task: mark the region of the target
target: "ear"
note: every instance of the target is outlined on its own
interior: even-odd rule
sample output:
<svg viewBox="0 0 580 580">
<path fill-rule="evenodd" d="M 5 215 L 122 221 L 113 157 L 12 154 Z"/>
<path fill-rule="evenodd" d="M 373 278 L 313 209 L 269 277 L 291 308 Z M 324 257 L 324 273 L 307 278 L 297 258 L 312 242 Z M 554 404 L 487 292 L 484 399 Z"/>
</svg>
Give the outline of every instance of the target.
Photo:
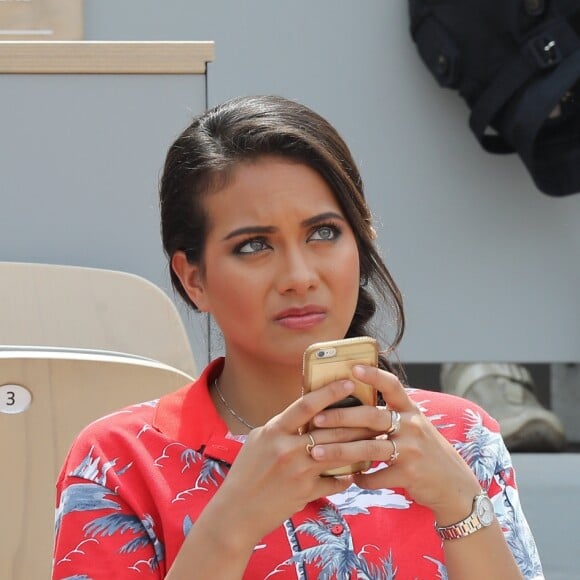
<svg viewBox="0 0 580 580">
<path fill-rule="evenodd" d="M 184 289 L 191 300 L 201 312 L 209 312 L 209 303 L 204 284 L 201 268 L 199 264 L 193 264 L 189 263 L 185 254 L 182 250 L 174 253 L 171 259 L 171 267 L 176 275 L 179 279 Z"/>
</svg>

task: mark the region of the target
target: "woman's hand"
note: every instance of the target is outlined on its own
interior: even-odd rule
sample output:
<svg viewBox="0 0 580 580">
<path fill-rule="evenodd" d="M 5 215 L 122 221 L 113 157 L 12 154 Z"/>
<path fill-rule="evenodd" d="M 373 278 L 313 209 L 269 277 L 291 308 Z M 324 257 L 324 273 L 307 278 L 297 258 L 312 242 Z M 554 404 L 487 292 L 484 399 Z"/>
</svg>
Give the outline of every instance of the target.
<svg viewBox="0 0 580 580">
<path fill-rule="evenodd" d="M 241 578 L 251 555 L 261 539 L 313 500 L 343 491 L 352 483 L 352 477 L 321 477 L 322 471 L 344 465 L 341 460 L 316 461 L 310 453 L 311 438 L 306 434 L 300 434 L 300 429 L 328 406 L 346 397 L 354 391 L 353 381 L 337 381 L 305 395 L 262 426 L 252 430 L 222 484 L 200 514 L 190 531 L 167 577 L 173 579 L 205 577 L 215 573 L 215 557 L 219 558 L 219 578 Z M 366 428 L 337 428 L 317 430 L 316 443 L 347 443 L 375 435 Z"/>
<path fill-rule="evenodd" d="M 342 458 L 315 461 L 309 451 L 311 440 L 307 434 L 300 434 L 300 429 L 328 406 L 346 397 L 354 391 L 354 384 L 350 381 L 338 381 L 305 395 L 262 426 L 251 431 L 222 485 L 212 501 L 227 507 L 227 515 L 230 531 L 234 526 L 233 521 L 243 522 L 242 529 L 246 540 L 255 543 L 295 513 L 301 511 L 308 502 L 343 491 L 352 484 L 352 477 L 320 477 L 323 471 L 345 465 Z M 375 433 L 364 427 L 338 427 L 329 429 L 317 430 L 313 436 L 316 443 L 329 443 L 338 444 L 374 437 Z"/>
<path fill-rule="evenodd" d="M 312 420 L 318 428 L 312 434 L 318 444 L 312 449 L 312 456 L 320 462 L 335 461 L 343 465 L 365 460 L 386 462 L 386 466 L 371 473 L 354 475 L 354 481 L 358 486 L 369 489 L 388 488 L 403 488 L 413 500 L 431 509 L 440 525 L 451 524 L 463 518 L 470 512 L 474 496 L 480 492 L 480 486 L 474 474 L 449 442 L 445 439 L 412 401 L 395 375 L 372 367 L 356 366 L 352 374 L 359 380 L 376 388 L 383 396 L 388 407 L 374 407 L 364 406 L 327 410 L 320 413 Z M 339 428 L 368 428 L 374 432 L 374 438 L 358 441 L 325 443 L 330 439 L 322 436 L 323 430 Z M 387 435 L 396 414 L 391 413 L 390 408 L 400 414 L 400 426 L 395 433 Z"/>
</svg>

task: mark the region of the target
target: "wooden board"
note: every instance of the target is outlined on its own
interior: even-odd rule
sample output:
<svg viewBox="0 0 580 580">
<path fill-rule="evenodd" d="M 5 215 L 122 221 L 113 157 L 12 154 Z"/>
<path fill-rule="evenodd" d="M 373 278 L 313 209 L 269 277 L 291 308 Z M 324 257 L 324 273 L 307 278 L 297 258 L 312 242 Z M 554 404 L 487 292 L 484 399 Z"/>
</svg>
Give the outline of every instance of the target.
<svg viewBox="0 0 580 580">
<path fill-rule="evenodd" d="M 0 73 L 27 74 L 73 74 L 77 73 L 86 74 L 205 74 L 207 62 L 214 59 L 214 43 L 210 41 L 173 41 L 169 42 L 157 41 L 138 42 L 126 41 L 64 41 L 60 42 L 44 41 L 15 41 L 11 42 L 0 42 Z"/>
<path fill-rule="evenodd" d="M 0 40 L 56 40 L 60 39 L 79 40 L 83 38 L 83 0 L 0 0 Z"/>
</svg>

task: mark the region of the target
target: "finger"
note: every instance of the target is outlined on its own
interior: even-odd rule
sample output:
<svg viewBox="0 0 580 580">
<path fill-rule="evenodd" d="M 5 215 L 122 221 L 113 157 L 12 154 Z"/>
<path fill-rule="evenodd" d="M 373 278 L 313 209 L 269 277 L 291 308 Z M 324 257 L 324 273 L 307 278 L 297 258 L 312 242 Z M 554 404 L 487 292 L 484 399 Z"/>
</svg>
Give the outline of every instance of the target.
<svg viewBox="0 0 580 580">
<path fill-rule="evenodd" d="M 340 426 L 341 427 L 310 430 L 309 435 L 314 439 L 315 445 L 333 443 L 348 442 L 374 438 L 381 433 L 364 427 L 360 428 L 347 428 Z"/>
<path fill-rule="evenodd" d="M 337 466 L 360 462 L 358 461 L 396 462 L 398 458 L 393 456 L 401 453 L 401 443 L 399 439 L 394 446 L 392 441 L 385 437 L 376 437 L 378 438 L 340 443 L 318 444 L 312 448 L 310 453 L 313 459 L 326 463 L 338 464 Z"/>
<path fill-rule="evenodd" d="M 325 410 L 315 416 L 312 421 L 315 426 L 326 429 L 342 427 L 349 428 L 366 428 L 378 434 L 388 432 L 395 427 L 400 424 L 401 416 L 399 412 L 383 407 L 376 407 L 365 405 L 356 407 L 331 409 Z"/>
<path fill-rule="evenodd" d="M 414 409 L 415 405 L 408 395 L 405 389 L 398 378 L 393 374 L 375 367 L 363 365 L 355 365 L 352 369 L 353 376 L 361 381 L 374 387 L 381 392 L 387 405 L 399 411 L 409 411 Z"/>
<path fill-rule="evenodd" d="M 396 487 L 404 487 L 400 471 L 396 469 L 391 469 L 398 463 L 400 455 L 399 446 L 401 444 L 400 439 L 398 445 L 396 439 L 390 439 L 385 435 L 377 437 L 379 440 L 390 443 L 392 446 L 391 454 L 385 462 L 386 466 L 375 470 L 370 473 L 355 474 L 354 481 L 359 487 L 369 489 L 380 489 Z"/>
<path fill-rule="evenodd" d="M 289 432 L 295 432 L 311 421 L 314 415 L 320 412 L 328 406 L 350 395 L 354 390 L 354 383 L 349 380 L 344 381 L 335 381 L 319 389 L 309 392 L 291 404 L 284 411 L 274 418 L 274 421 L 285 430 Z"/>
<path fill-rule="evenodd" d="M 323 497 L 327 497 L 344 491 L 353 484 L 354 478 L 352 475 L 344 475 L 346 476 L 326 477 L 320 477 L 317 487 L 317 497 L 314 497 L 313 500 Z"/>
</svg>

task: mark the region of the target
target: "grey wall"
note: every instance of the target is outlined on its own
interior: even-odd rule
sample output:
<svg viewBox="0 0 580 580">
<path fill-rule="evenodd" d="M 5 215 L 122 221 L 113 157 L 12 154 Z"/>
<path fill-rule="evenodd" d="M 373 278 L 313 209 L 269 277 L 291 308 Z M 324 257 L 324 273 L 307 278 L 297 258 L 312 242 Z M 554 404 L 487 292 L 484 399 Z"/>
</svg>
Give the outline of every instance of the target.
<svg viewBox="0 0 580 580">
<path fill-rule="evenodd" d="M 76 75 L 0 75 L 0 260 L 63 264 L 126 271 L 146 278 L 170 293 L 167 261 L 163 255 L 160 238 L 157 185 L 165 154 L 172 140 L 189 120 L 193 112 L 202 112 L 205 107 L 205 75 Z M 201 326 L 188 321 L 191 339 L 197 350 L 203 349 Z M 0 301 L 5 284 L 0 281 Z"/>
<path fill-rule="evenodd" d="M 86 0 L 86 39 L 187 39 L 216 41 L 216 59 L 209 69 L 209 101 L 211 105 L 238 94 L 277 93 L 303 101 L 333 121 L 346 138 L 361 166 L 369 197 L 380 226 L 380 242 L 386 258 L 405 295 L 409 327 L 400 353 L 407 362 L 465 360 L 580 361 L 580 312 L 577 299 L 580 286 L 580 195 L 554 201 L 537 191 L 516 156 L 495 157 L 483 152 L 467 128 L 467 109 L 456 94 L 439 89 L 420 61 L 408 34 L 407 1 L 363 0 L 298 0 L 291 2 L 264 0 L 194 2 L 190 0 Z"/>
<path fill-rule="evenodd" d="M 513 464 L 516 470 L 519 490 L 523 508 L 537 544 L 547 580 L 572 580 L 577 578 L 580 559 L 578 552 L 577 513 L 575 506 L 578 497 L 580 473 L 580 456 L 576 454 L 537 454 L 515 453 L 513 457 Z"/>
</svg>

